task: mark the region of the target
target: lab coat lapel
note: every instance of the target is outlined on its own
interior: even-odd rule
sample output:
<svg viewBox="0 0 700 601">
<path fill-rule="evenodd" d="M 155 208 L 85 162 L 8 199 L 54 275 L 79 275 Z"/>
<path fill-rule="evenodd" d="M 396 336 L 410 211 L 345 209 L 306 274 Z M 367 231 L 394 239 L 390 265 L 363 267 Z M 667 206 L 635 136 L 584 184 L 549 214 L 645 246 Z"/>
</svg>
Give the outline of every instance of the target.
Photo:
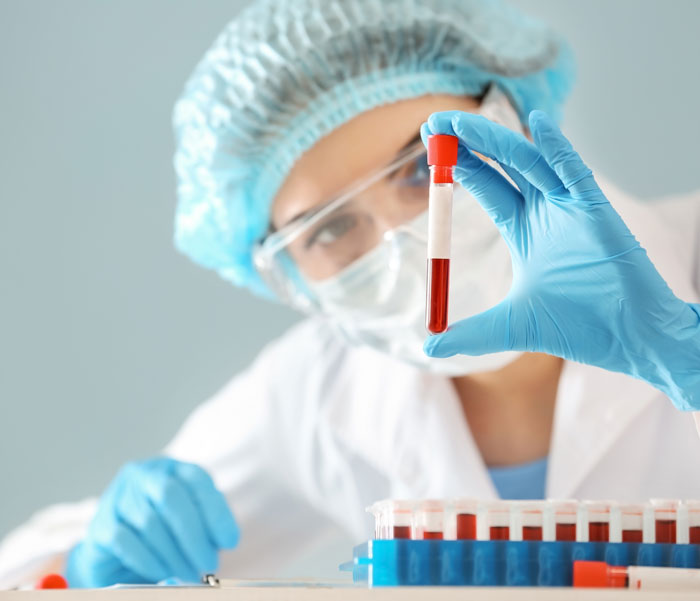
<svg viewBox="0 0 700 601">
<path fill-rule="evenodd" d="M 327 425 L 346 448 L 385 475 L 391 483 L 391 495 L 397 498 L 447 497 L 460 495 L 493 498 L 496 493 L 464 418 L 456 393 L 449 378 L 425 372 L 367 348 L 355 348 L 342 374 L 335 382 L 343 389 L 326 412 Z M 361 372 L 362 378 L 355 377 Z"/>
<path fill-rule="evenodd" d="M 591 366 L 567 362 L 561 375 L 549 460 L 546 494 L 552 498 L 565 498 L 576 497 L 576 490 L 589 473 L 603 460 L 613 445 L 620 437 L 634 435 L 629 429 L 634 421 L 660 393 L 644 382 L 619 373 L 610 372 Z"/>
</svg>

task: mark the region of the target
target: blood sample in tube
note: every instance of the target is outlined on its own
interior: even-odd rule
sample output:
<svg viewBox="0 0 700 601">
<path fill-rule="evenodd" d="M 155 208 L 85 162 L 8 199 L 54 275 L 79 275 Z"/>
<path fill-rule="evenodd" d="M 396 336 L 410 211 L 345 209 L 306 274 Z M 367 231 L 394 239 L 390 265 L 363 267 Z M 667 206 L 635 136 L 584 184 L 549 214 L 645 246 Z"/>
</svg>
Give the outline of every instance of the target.
<svg viewBox="0 0 700 601">
<path fill-rule="evenodd" d="M 700 544 L 700 526 L 691 526 L 689 529 L 689 543 L 694 544 Z"/>
<path fill-rule="evenodd" d="M 476 515 L 468 513 L 461 513 L 457 515 L 457 540 L 476 540 Z"/>
<path fill-rule="evenodd" d="M 411 526 L 402 526 L 395 525 L 393 528 L 393 539 L 411 539 Z"/>
<path fill-rule="evenodd" d="M 689 500 L 684 503 L 684 506 L 687 518 L 688 536 L 687 542 L 693 544 L 700 544 L 700 500 Z M 678 541 L 682 543 L 686 541 Z"/>
<path fill-rule="evenodd" d="M 522 537 L 524 541 L 541 541 L 543 536 L 543 530 L 541 526 L 523 526 L 522 531 Z"/>
<path fill-rule="evenodd" d="M 548 502 L 548 506 L 551 511 L 551 518 L 554 522 L 554 539 L 557 541 L 576 541 L 577 537 L 577 525 L 579 510 L 579 503 L 574 500 L 562 500 L 560 501 L 552 501 Z"/>
<path fill-rule="evenodd" d="M 609 522 L 595 521 L 597 522 L 589 522 L 589 542 L 608 542 L 609 538 Z"/>
<path fill-rule="evenodd" d="M 662 519 L 655 519 L 655 543 L 669 543 L 676 544 L 676 520 Z"/>
<path fill-rule="evenodd" d="M 490 540 L 509 540 L 509 526 L 490 526 L 489 531 L 489 536 Z"/>
<path fill-rule="evenodd" d="M 649 502 L 653 510 L 655 539 L 655 543 L 665 543 L 676 544 L 676 527 L 677 511 L 680 503 L 676 500 L 670 499 L 653 499 Z"/>
<path fill-rule="evenodd" d="M 576 523 L 557 523 L 555 527 L 555 537 L 556 541 L 576 541 Z"/>
<path fill-rule="evenodd" d="M 624 543 L 643 543 L 644 514 L 644 506 L 639 504 L 618 504 L 616 509 L 619 516 L 620 540 Z M 615 537 L 615 532 L 611 532 L 611 538 Z"/>
<path fill-rule="evenodd" d="M 439 531 L 427 531 L 427 530 L 423 532 L 423 539 L 430 540 L 442 540 L 443 538 L 443 532 Z"/>
<path fill-rule="evenodd" d="M 428 247 L 426 301 L 426 327 L 430 334 L 437 334 L 446 331 L 448 324 L 449 283 L 453 188 L 453 167 L 457 164 L 458 148 L 458 137 L 439 134 L 429 136 L 427 148 L 428 162 L 430 166 L 430 182 L 428 206 Z"/>
<path fill-rule="evenodd" d="M 643 531 L 636 529 L 624 529 L 621 534 L 621 538 L 623 543 L 643 543 Z"/>
</svg>

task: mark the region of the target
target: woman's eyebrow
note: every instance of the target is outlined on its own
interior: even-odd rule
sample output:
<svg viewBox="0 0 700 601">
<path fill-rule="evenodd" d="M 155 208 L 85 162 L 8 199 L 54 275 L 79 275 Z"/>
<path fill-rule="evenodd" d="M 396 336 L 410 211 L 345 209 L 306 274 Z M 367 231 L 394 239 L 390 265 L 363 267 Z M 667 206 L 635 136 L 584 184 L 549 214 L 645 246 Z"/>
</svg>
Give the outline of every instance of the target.
<svg viewBox="0 0 700 601">
<path fill-rule="evenodd" d="M 297 213 L 292 216 L 279 228 L 270 227 L 270 233 L 272 233 L 278 229 L 282 229 L 287 225 L 295 221 L 311 214 L 318 210 L 318 207 L 323 205 L 331 201 L 325 201 L 315 206 Z M 397 151 L 392 162 L 396 160 L 407 150 L 418 143 L 421 139 L 420 132 L 419 130 L 412 138 Z"/>
</svg>

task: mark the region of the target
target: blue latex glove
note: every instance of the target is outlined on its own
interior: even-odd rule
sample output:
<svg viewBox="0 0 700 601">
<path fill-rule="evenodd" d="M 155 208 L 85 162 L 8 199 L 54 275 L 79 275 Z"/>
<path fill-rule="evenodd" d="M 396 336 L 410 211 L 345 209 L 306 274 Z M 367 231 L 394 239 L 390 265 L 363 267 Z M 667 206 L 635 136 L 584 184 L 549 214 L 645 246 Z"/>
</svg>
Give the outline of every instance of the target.
<svg viewBox="0 0 700 601">
<path fill-rule="evenodd" d="M 450 134 L 460 138 L 459 159 L 454 178 L 477 199 L 498 227 L 510 250 L 513 267 L 513 282 L 509 294 L 501 303 L 485 312 L 452 325 L 444 334 L 428 337 L 423 348 L 430 357 L 447 357 L 456 354 L 476 355 L 512 350 L 541 352 L 623 373 L 645 380 L 668 395 L 679 410 L 700 410 L 700 305 L 691 305 L 676 297 L 655 268 L 646 253 L 598 187 L 591 173 L 554 122 L 540 110 L 531 112 L 529 122 L 534 144 L 515 132 L 473 114 L 453 111 L 433 114 L 420 130 L 424 139 L 431 133 Z M 471 150 L 496 160 L 518 187 L 473 154 Z"/>
<path fill-rule="evenodd" d="M 190 582 L 198 581 L 204 573 L 214 572 L 218 565 L 218 549 L 231 549 L 238 543 L 239 531 L 224 496 L 216 489 L 210 476 L 199 466 L 163 457 L 125 465 L 103 495 L 84 540 L 72 550 L 67 561 L 66 576 L 71 587 L 101 587 L 119 583 L 155 583 L 171 577 Z"/>
</svg>

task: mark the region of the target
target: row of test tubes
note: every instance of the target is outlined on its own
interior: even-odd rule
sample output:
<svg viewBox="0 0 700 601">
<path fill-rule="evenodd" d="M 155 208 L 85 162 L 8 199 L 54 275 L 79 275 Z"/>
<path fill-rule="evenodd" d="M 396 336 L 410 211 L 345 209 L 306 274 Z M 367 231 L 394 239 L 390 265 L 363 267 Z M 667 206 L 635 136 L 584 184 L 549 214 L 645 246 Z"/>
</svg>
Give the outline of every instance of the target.
<svg viewBox="0 0 700 601">
<path fill-rule="evenodd" d="M 482 501 L 471 499 L 455 499 L 450 501 L 434 500 L 385 500 L 377 502 L 367 509 L 375 518 L 375 539 L 502 540 L 656 543 L 689 543 L 700 544 L 700 500 L 686 500 L 653 499 L 644 504 L 631 504 L 608 501 L 549 500 L 543 501 Z"/>
</svg>

